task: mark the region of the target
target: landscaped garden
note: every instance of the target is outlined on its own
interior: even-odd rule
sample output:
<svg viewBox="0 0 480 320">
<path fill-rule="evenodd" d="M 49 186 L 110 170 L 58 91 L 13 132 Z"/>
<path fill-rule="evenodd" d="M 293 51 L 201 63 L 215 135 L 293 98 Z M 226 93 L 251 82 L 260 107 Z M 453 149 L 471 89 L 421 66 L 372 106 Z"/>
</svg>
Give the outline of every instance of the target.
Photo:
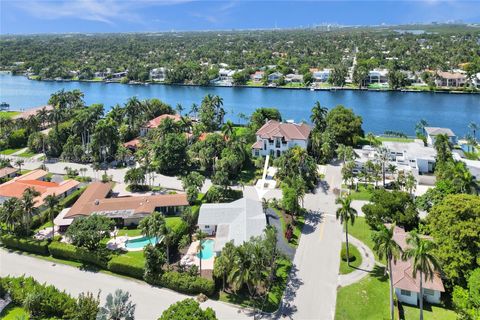
<svg viewBox="0 0 480 320">
<path fill-rule="evenodd" d="M 350 273 L 354 271 L 360 266 L 362 262 L 362 258 L 360 253 L 356 246 L 349 244 L 349 265 L 347 262 L 346 247 L 346 243 L 342 243 L 342 247 L 340 255 L 340 274 L 346 274 Z"/>
<path fill-rule="evenodd" d="M 289 244 L 293 247 L 297 247 L 300 241 L 301 234 L 305 223 L 305 218 L 303 214 L 299 215 L 295 217 L 295 221 L 293 224 L 293 217 L 285 212 L 286 211 L 276 208 L 272 208 L 280 220 L 284 237 L 286 237 L 288 228 L 291 228 L 291 235 L 290 239 L 286 239 Z"/>
</svg>

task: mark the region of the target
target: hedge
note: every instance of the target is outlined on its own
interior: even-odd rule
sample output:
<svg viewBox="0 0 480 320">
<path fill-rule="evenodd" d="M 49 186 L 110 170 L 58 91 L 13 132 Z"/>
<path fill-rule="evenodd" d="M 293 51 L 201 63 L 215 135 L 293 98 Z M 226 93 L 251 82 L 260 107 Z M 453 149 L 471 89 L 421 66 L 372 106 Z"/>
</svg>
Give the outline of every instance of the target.
<svg viewBox="0 0 480 320">
<path fill-rule="evenodd" d="M 78 261 L 79 262 L 88 264 L 92 264 L 102 268 L 106 269 L 110 258 L 109 255 L 101 251 L 91 252 L 86 249 L 69 244 L 64 243 L 60 242 L 52 242 L 48 247 L 49 252 L 53 257 L 68 260 Z"/>
<path fill-rule="evenodd" d="M 179 292 L 189 294 L 197 294 L 202 293 L 210 296 L 214 294 L 215 288 L 215 284 L 213 280 L 202 278 L 198 276 L 193 276 L 186 273 L 180 273 L 175 271 L 171 271 L 165 273 L 161 276 L 159 285 L 173 290 Z"/>
<path fill-rule="evenodd" d="M 7 247 L 12 249 L 16 249 L 33 253 L 43 255 L 48 255 L 49 251 L 48 250 L 48 241 L 38 241 L 33 239 L 23 238 L 19 238 L 15 236 L 11 235 L 2 235 L 0 238 L 1 242 Z"/>
<path fill-rule="evenodd" d="M 130 258 L 123 256 L 115 256 L 109 261 L 108 266 L 108 270 L 112 272 L 124 275 L 143 280 L 144 270 L 144 266 L 142 265 L 132 263 L 132 261 Z"/>
</svg>

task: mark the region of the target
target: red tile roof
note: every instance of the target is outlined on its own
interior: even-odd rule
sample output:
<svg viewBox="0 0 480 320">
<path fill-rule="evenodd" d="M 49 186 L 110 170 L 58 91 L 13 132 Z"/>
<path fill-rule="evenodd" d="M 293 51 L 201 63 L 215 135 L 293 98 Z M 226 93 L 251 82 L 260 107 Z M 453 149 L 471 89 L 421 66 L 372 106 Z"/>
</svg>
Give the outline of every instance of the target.
<svg viewBox="0 0 480 320">
<path fill-rule="evenodd" d="M 173 115 L 168 114 L 164 114 L 151 120 L 144 126 L 147 128 L 157 128 L 164 119 L 169 118 L 175 121 L 179 121 L 181 120 L 181 116 L 177 114 Z"/>
<path fill-rule="evenodd" d="M 5 167 L 0 169 L 0 178 L 3 178 L 12 174 L 18 171 L 18 169 L 16 168 L 9 167 Z"/>
<path fill-rule="evenodd" d="M 262 126 L 257 132 L 257 136 L 259 136 L 263 139 L 283 138 L 287 141 L 294 140 L 307 140 L 309 136 L 311 130 L 310 126 L 304 123 L 299 124 L 293 123 L 288 123 L 281 122 L 274 120 L 270 120 Z"/>
<path fill-rule="evenodd" d="M 261 149 L 263 148 L 262 141 L 256 141 L 252 146 L 253 149 Z"/>
<path fill-rule="evenodd" d="M 140 144 L 140 139 L 138 138 L 134 138 L 136 139 L 133 139 L 123 144 L 124 147 L 129 148 L 138 148 L 138 147 Z"/>
</svg>

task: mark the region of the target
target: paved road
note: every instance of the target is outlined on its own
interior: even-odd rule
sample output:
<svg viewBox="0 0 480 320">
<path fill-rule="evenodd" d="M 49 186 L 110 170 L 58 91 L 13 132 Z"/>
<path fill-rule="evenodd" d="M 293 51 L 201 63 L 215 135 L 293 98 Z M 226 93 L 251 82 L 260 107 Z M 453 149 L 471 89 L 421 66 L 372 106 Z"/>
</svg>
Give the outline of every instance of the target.
<svg viewBox="0 0 480 320">
<path fill-rule="evenodd" d="M 170 290 L 153 287 L 143 282 L 113 276 L 102 273 L 95 273 L 87 271 L 83 271 L 73 267 L 64 265 L 57 265 L 51 262 L 15 253 L 11 253 L 4 249 L 0 249 L 0 276 L 5 276 L 9 275 L 20 276 L 24 274 L 28 276 L 32 276 L 40 282 L 46 282 L 74 296 L 76 296 L 82 292 L 90 291 L 95 293 L 101 290 L 101 297 L 103 302 L 108 293 L 112 293 L 119 288 L 127 291 L 132 295 L 132 299 L 136 304 L 136 319 L 141 320 L 150 320 L 157 319 L 166 308 L 171 304 L 189 297 Z M 216 301 L 209 300 L 201 304 L 202 308 L 212 307 L 215 311 L 219 319 L 250 319 L 253 317 L 248 310 L 243 310 L 235 306 Z"/>
</svg>

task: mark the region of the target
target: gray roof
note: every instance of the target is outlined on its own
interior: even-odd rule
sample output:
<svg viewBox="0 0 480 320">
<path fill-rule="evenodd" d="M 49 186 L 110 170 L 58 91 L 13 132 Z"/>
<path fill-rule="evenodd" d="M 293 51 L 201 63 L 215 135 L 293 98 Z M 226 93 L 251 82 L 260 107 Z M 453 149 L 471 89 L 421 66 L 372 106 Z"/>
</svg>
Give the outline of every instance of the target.
<svg viewBox="0 0 480 320">
<path fill-rule="evenodd" d="M 430 160 L 435 160 L 437 154 L 435 149 L 431 147 L 426 147 L 419 143 L 415 142 L 394 142 L 386 141 L 382 143 L 386 148 L 392 152 L 399 152 L 403 153 L 410 158 Z"/>
<path fill-rule="evenodd" d="M 439 135 L 442 134 L 447 134 L 447 136 L 452 137 L 456 136 L 455 135 L 452 130 L 448 128 L 434 127 L 425 127 L 424 129 L 428 135 L 433 136 Z"/>
<path fill-rule="evenodd" d="M 198 225 L 217 225 L 217 231 L 215 245 L 215 251 L 219 251 L 227 241 L 233 241 L 235 245 L 239 245 L 255 236 L 261 236 L 266 226 L 266 218 L 261 202 L 245 198 L 229 203 L 203 204 L 200 209 L 198 221 Z"/>
</svg>

